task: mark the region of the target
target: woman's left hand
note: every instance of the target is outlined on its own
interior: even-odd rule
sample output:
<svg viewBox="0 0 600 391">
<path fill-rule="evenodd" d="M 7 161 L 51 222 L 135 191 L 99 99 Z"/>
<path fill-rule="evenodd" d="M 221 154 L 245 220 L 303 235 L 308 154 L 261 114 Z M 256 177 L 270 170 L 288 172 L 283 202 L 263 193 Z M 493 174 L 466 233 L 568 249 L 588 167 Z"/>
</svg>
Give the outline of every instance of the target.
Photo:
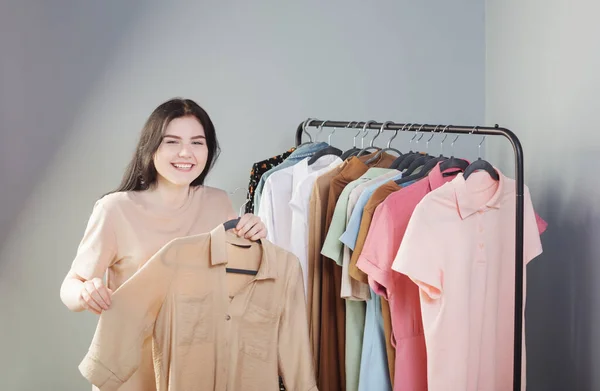
<svg viewBox="0 0 600 391">
<path fill-rule="evenodd" d="M 254 241 L 264 238 L 266 238 L 267 232 L 266 227 L 259 217 L 255 215 L 247 213 L 243 215 L 234 230 L 235 234 L 241 238 L 248 239 Z"/>
</svg>

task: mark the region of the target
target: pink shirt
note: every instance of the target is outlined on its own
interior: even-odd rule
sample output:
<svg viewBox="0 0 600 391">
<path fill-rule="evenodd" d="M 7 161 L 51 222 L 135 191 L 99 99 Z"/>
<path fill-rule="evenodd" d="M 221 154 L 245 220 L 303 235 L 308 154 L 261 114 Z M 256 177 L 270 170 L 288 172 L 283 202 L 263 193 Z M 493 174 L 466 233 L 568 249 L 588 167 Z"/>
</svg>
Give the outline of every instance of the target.
<svg viewBox="0 0 600 391">
<path fill-rule="evenodd" d="M 465 390 L 512 390 L 514 304 L 515 182 L 501 174 L 497 183 L 486 172 L 474 172 L 466 182 L 461 173 L 451 182 L 428 194 L 414 210 L 392 268 L 409 277 L 419 286 L 421 293 L 420 301 L 427 348 L 427 380 L 430 391 Z M 535 215 L 527 187 L 524 196 L 524 263 L 526 264 L 542 252 L 539 233 L 545 229 L 545 222 Z M 523 359 L 523 390 L 525 387 L 525 359 Z"/>
<path fill-rule="evenodd" d="M 414 209 L 425 195 L 454 178 L 455 177 L 443 177 L 438 164 L 426 177 L 388 196 L 384 202 L 377 207 L 362 251 L 356 266 L 368 275 L 370 285 L 376 293 L 383 296 L 389 301 L 392 324 L 392 343 L 396 350 L 394 391 L 427 391 L 427 364 L 425 344 L 419 301 L 419 292 L 417 286 L 404 275 L 393 271 L 391 267 Z M 424 239 L 431 238 L 427 235 Z"/>
</svg>

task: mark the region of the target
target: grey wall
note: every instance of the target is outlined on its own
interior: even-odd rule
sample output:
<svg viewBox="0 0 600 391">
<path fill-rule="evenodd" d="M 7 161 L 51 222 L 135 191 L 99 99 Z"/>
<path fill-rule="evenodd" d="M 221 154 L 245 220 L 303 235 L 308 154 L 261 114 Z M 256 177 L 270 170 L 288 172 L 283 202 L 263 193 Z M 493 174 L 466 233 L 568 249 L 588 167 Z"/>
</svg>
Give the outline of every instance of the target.
<svg viewBox="0 0 600 391">
<path fill-rule="evenodd" d="M 90 314 L 70 314 L 59 301 L 59 287 L 71 261 L 96 198 L 117 185 L 144 120 L 155 106 L 174 95 L 194 98 L 208 110 L 216 124 L 223 152 L 208 184 L 230 190 L 247 185 L 250 164 L 291 147 L 297 124 L 308 116 L 344 120 L 387 120 L 459 124 L 482 123 L 484 116 L 484 4 L 482 0 L 412 2 L 408 1 L 380 1 L 374 4 L 358 1 L 321 2 L 231 1 L 195 2 L 105 1 L 101 2 L 21 0 L 6 0 L 0 4 L 0 312 L 0 390 L 79 390 L 88 387 L 76 369 L 91 340 L 97 318 Z M 352 137 L 335 134 L 333 141 L 349 147 Z M 400 135 L 396 147 L 406 148 L 408 138 Z M 466 140 L 457 143 L 457 153 L 471 144 Z M 439 143 L 430 145 L 436 153 Z M 238 206 L 244 194 L 236 196 Z"/>
<path fill-rule="evenodd" d="M 600 6 L 597 1 L 539 0 L 488 0 L 486 6 L 486 123 L 502 123 L 516 131 L 524 146 L 526 162 L 526 181 L 532 191 L 535 209 L 549 222 L 548 232 L 543 235 L 544 254 L 528 267 L 528 306 L 526 310 L 529 390 L 537 391 L 568 390 L 584 391 L 600 389 L 600 300 L 600 290 L 597 281 L 600 270 L 600 183 L 597 179 L 600 153 L 600 135 L 597 124 L 600 86 L 600 26 L 597 22 Z M 502 163 L 512 173 L 512 152 L 506 145 L 490 142 L 488 152 L 489 160 Z"/>
</svg>

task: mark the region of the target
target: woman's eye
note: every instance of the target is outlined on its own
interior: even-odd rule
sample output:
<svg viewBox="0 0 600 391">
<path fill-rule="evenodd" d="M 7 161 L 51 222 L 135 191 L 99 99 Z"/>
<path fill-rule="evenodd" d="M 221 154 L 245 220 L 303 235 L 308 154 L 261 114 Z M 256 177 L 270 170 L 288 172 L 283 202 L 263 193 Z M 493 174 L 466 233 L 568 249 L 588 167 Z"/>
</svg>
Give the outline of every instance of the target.
<svg viewBox="0 0 600 391">
<path fill-rule="evenodd" d="M 192 143 L 195 145 L 204 145 L 204 142 L 198 141 Z"/>
<path fill-rule="evenodd" d="M 176 144 L 179 143 L 175 140 L 166 140 L 166 143 L 169 144 Z"/>
</svg>

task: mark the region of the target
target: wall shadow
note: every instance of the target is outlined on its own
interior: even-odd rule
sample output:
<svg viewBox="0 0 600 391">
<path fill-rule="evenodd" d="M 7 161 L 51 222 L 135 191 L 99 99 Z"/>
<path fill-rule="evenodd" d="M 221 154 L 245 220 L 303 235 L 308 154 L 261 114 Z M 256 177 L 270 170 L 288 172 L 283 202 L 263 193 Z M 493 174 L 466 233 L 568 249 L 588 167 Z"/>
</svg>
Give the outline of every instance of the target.
<svg viewBox="0 0 600 391">
<path fill-rule="evenodd" d="M 597 225 L 600 219 L 592 213 L 577 213 L 582 205 L 568 204 L 569 210 L 560 212 L 561 208 L 560 195 L 555 187 L 539 193 L 542 197 L 539 212 L 549 223 L 549 228 L 542 236 L 544 253 L 528 266 L 528 278 L 526 320 L 528 390 L 535 391 L 593 390 L 594 385 L 593 372 L 593 303 L 595 299 L 593 295 L 594 273 L 593 261 L 597 258 Z"/>
<path fill-rule="evenodd" d="M 40 0 L 6 0 L 0 7 L 0 115 L 0 252 L 8 237 L 11 228 L 45 169 L 67 137 L 76 116 L 94 85 L 99 81 L 113 53 L 134 19 L 140 15 L 148 4 L 138 0 L 125 2 L 113 0 L 97 2 L 66 0 L 47 2 Z"/>
</svg>

